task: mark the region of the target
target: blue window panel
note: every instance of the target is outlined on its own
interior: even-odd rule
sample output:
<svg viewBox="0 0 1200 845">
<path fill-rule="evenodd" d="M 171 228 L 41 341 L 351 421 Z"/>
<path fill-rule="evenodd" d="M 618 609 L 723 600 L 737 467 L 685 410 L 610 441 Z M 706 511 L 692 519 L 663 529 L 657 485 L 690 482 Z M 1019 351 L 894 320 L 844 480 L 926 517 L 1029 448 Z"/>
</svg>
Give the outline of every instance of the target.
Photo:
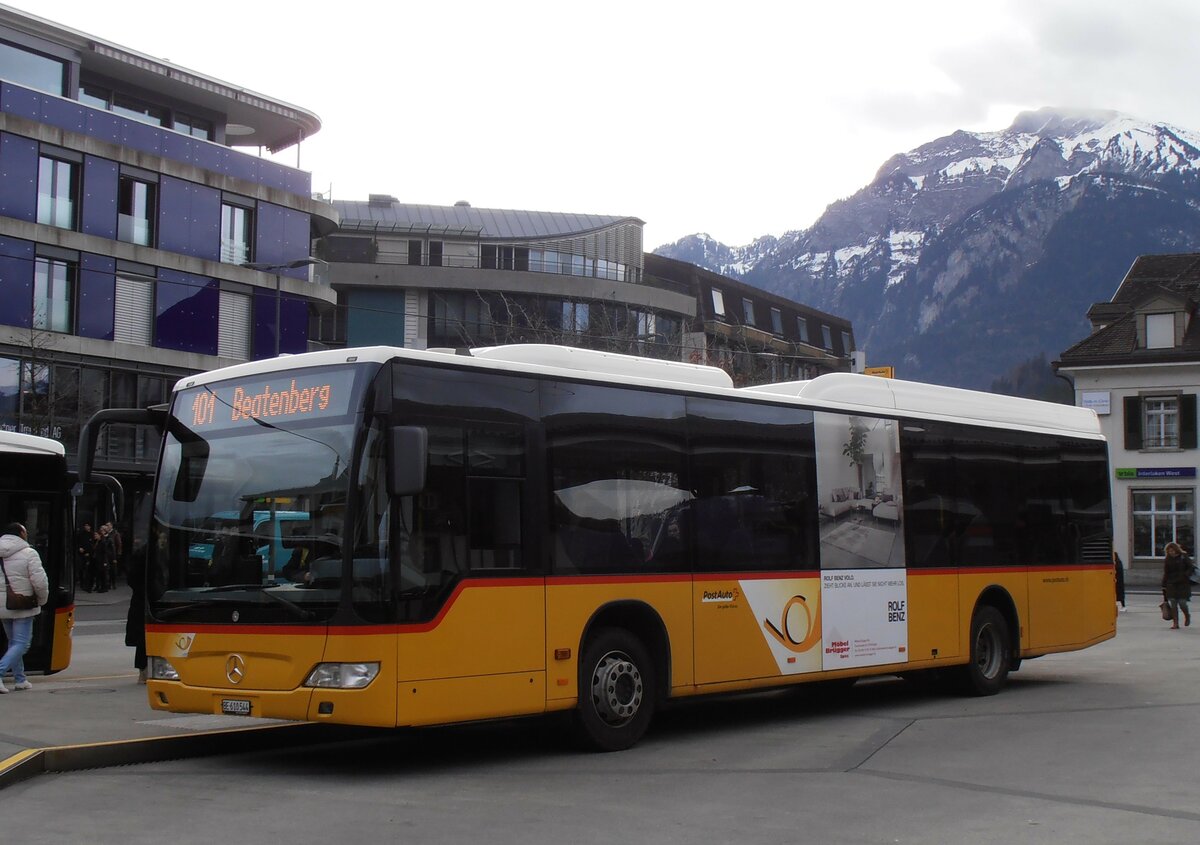
<svg viewBox="0 0 1200 845">
<path fill-rule="evenodd" d="M 252 306 L 253 327 L 252 354 L 253 359 L 262 359 L 274 357 L 276 353 L 276 298 L 274 290 L 255 288 Z"/>
<path fill-rule="evenodd" d="M 87 110 L 85 134 L 113 144 L 121 144 L 124 136 L 124 118 L 109 112 L 94 108 Z"/>
<path fill-rule="evenodd" d="M 308 332 L 308 308 L 306 303 L 303 299 L 289 296 L 285 294 L 280 304 L 280 317 L 281 329 L 280 352 L 286 354 L 298 354 L 307 352 Z"/>
<path fill-rule="evenodd" d="M 364 346 L 377 345 L 404 346 L 404 334 L 405 292 L 396 290 L 353 289 L 345 292 L 347 310 L 346 339 L 348 346 Z"/>
<path fill-rule="evenodd" d="M 0 237 L 0 324 L 24 328 L 30 327 L 32 315 L 33 281 L 35 252 L 33 242 Z"/>
<path fill-rule="evenodd" d="M 163 176 L 159 181 L 158 244 L 160 249 L 215 261 L 220 259 L 220 191 L 169 177 Z"/>
<path fill-rule="evenodd" d="M 286 173 L 285 183 L 283 187 L 287 191 L 306 197 L 311 196 L 311 174 L 304 171 L 289 168 Z"/>
<path fill-rule="evenodd" d="M 83 337 L 112 341 L 114 336 L 115 281 L 115 258 L 84 253 L 81 257 L 79 281 L 78 334 Z"/>
<path fill-rule="evenodd" d="M 244 153 L 232 151 L 225 162 L 225 173 L 230 176 L 257 183 L 259 182 L 258 158 Z"/>
<path fill-rule="evenodd" d="M 116 162 L 88 155 L 85 159 L 83 173 L 82 224 L 81 229 L 83 233 L 113 239 L 117 237 L 117 212 L 119 168 Z"/>
<path fill-rule="evenodd" d="M 122 144 L 137 150 L 157 155 L 161 153 L 163 129 L 130 118 L 124 118 Z"/>
<path fill-rule="evenodd" d="M 0 86 L 0 103 L 5 113 L 11 114 L 40 122 L 40 114 L 41 98 L 35 91 L 19 86 L 5 83 Z"/>
<path fill-rule="evenodd" d="M 154 337 L 156 347 L 210 355 L 217 355 L 219 296 L 219 286 L 216 280 L 159 268 L 156 286 L 155 303 L 156 320 Z"/>
<path fill-rule="evenodd" d="M 266 203 L 258 203 L 255 224 L 255 245 L 254 254 L 256 262 L 271 264 L 281 264 L 295 259 L 307 257 L 307 249 L 300 255 L 287 255 L 284 251 L 284 222 L 281 207 Z M 287 271 L 279 270 L 281 274 Z"/>
<path fill-rule="evenodd" d="M 74 101 L 51 96 L 41 96 L 41 108 L 42 122 L 70 131 L 82 133 L 86 127 L 86 107 Z"/>
<path fill-rule="evenodd" d="M 36 221 L 37 207 L 38 144 L 33 140 L 7 133 L 0 133 L 0 215 L 32 222 Z"/>
<path fill-rule="evenodd" d="M 194 158 L 194 164 L 199 167 L 216 172 L 221 172 L 222 154 L 223 148 L 215 144 L 208 144 L 198 143 L 193 150 Z"/>
<path fill-rule="evenodd" d="M 293 260 L 311 256 L 310 215 L 289 209 L 281 209 L 283 223 L 282 242 L 282 250 L 286 260 Z M 284 271 L 284 275 L 303 280 L 308 280 L 311 267 L 305 266 Z"/>
<path fill-rule="evenodd" d="M 193 138 L 174 131 L 164 133 L 162 148 L 162 153 L 165 157 L 173 160 L 190 164 L 196 164 L 196 149 L 197 143 Z"/>
<path fill-rule="evenodd" d="M 309 257 L 311 248 L 309 215 L 267 203 L 260 203 L 257 210 L 255 252 L 257 262 L 276 264 L 284 264 Z M 284 276 L 301 280 L 309 279 L 310 267 L 303 266 L 296 268 L 282 268 L 277 271 Z"/>
</svg>

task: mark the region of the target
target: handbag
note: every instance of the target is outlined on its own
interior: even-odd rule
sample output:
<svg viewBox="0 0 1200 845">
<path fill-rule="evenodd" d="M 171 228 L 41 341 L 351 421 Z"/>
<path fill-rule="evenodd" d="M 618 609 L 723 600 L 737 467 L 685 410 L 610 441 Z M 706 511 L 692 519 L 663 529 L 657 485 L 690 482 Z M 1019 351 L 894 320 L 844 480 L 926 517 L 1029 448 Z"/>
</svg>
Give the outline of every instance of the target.
<svg viewBox="0 0 1200 845">
<path fill-rule="evenodd" d="M 12 586 L 3 563 L 3 559 L 0 559 L 0 570 L 3 574 L 6 586 L 6 608 L 9 610 L 22 610 L 33 609 L 38 607 L 36 595 L 32 595 L 26 596 L 15 591 Z"/>
<path fill-rule="evenodd" d="M 1173 618 L 1170 605 L 1168 601 L 1163 601 L 1160 606 L 1163 621 L 1171 621 Z"/>
</svg>

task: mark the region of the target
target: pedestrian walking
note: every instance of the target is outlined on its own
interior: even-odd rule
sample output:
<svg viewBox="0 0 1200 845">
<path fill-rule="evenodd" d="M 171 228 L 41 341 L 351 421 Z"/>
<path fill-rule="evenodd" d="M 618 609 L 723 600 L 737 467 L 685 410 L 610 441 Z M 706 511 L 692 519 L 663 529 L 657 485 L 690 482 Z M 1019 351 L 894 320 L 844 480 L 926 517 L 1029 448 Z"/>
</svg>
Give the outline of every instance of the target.
<svg viewBox="0 0 1200 845">
<path fill-rule="evenodd" d="M 1190 579 L 1195 567 L 1190 557 L 1186 555 L 1179 544 L 1173 542 L 1167 544 L 1165 551 L 1162 585 L 1164 599 L 1169 605 L 1171 629 L 1179 629 L 1180 613 L 1182 613 L 1184 626 L 1190 626 L 1190 613 L 1188 603 L 1191 597 L 1191 583 Z"/>
<path fill-rule="evenodd" d="M 20 691 L 32 689 L 32 685 L 25 675 L 23 659 L 31 644 L 34 620 L 49 597 L 48 580 L 38 554 L 27 542 L 28 537 L 25 527 L 19 523 L 12 523 L 5 528 L 0 540 L 0 567 L 6 586 L 6 597 L 9 588 L 18 595 L 36 597 L 36 607 L 10 609 L 8 600 L 0 608 L 0 622 L 8 641 L 8 648 L 0 660 L 0 695 L 10 691 L 3 683 L 5 675 L 11 672 L 15 681 L 14 689 Z"/>
<path fill-rule="evenodd" d="M 108 548 L 103 535 L 103 526 L 93 532 L 90 557 L 90 574 L 87 587 L 89 592 L 106 592 L 108 588 L 109 569 L 108 564 Z"/>
<path fill-rule="evenodd" d="M 1118 553 L 1114 549 L 1112 554 L 1114 567 L 1116 591 L 1116 600 L 1120 607 L 1120 612 L 1126 612 L 1126 606 L 1124 566 Z"/>
<path fill-rule="evenodd" d="M 76 566 L 76 581 L 84 589 L 90 592 L 88 581 L 90 573 L 92 538 L 93 531 L 90 522 L 84 522 L 80 528 L 75 532 L 74 539 Z"/>
<path fill-rule="evenodd" d="M 145 628 L 146 609 L 145 604 L 145 565 L 146 549 L 143 547 L 132 554 L 128 571 L 128 583 L 132 591 L 125 632 L 125 645 L 135 648 L 134 665 L 138 670 L 138 684 L 145 684 L 147 663 Z"/>
</svg>

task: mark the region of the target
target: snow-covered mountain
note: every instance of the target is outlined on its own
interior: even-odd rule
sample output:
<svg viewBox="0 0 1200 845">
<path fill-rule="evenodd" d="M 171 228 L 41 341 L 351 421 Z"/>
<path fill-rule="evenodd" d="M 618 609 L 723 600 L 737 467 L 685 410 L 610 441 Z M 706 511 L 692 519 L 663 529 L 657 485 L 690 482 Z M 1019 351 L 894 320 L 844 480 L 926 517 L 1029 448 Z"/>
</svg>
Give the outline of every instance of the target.
<svg viewBox="0 0 1200 845">
<path fill-rule="evenodd" d="M 832 203 L 812 227 L 730 248 L 705 235 L 692 235 L 655 252 L 695 263 L 853 320 L 858 341 L 872 364 L 895 364 L 901 377 L 983 388 L 1017 364 L 1043 352 L 1049 360 L 1088 332 L 1085 313 L 1091 304 L 1109 297 L 1139 253 L 1200 251 L 1200 134 L 1115 113 L 1046 109 L 1021 114 L 1007 130 L 987 133 L 956 132 L 886 161 L 871 183 L 849 198 Z"/>
</svg>

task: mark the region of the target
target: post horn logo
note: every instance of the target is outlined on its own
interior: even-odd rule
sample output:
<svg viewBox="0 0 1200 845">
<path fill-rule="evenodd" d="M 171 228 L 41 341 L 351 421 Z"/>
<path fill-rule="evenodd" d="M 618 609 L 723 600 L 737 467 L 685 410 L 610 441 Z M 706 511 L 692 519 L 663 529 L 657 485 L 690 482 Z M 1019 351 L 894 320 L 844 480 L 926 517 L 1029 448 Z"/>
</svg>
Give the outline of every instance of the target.
<svg viewBox="0 0 1200 845">
<path fill-rule="evenodd" d="M 238 684 L 244 679 L 246 667 L 244 659 L 239 654 L 231 654 L 227 660 L 225 666 L 227 679 L 233 684 Z"/>
<path fill-rule="evenodd" d="M 819 608 L 815 615 L 803 595 L 794 595 L 783 606 L 779 627 L 766 618 L 763 622 L 765 628 L 779 643 L 792 652 L 801 653 L 809 650 L 820 639 L 821 631 Z M 798 638 L 794 632 L 790 611 L 796 607 L 802 608 L 805 618 L 804 631 Z"/>
</svg>

